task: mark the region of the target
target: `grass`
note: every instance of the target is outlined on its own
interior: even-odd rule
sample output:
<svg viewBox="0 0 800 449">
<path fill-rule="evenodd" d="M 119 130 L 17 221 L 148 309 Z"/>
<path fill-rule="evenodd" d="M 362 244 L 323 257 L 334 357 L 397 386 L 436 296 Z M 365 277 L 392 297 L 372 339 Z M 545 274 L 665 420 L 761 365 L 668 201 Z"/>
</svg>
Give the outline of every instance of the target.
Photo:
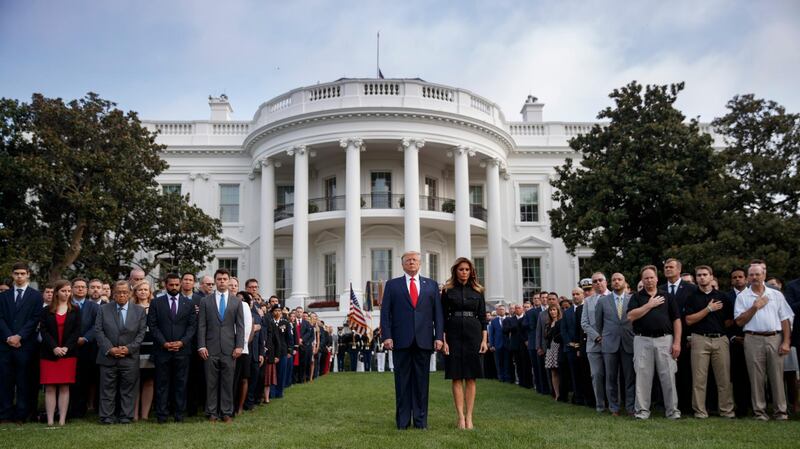
<svg viewBox="0 0 800 449">
<path fill-rule="evenodd" d="M 133 447 L 145 449 L 165 448 L 382 448 L 424 449 L 487 448 L 689 448 L 693 449 L 755 447 L 767 449 L 797 448 L 800 440 L 800 425 L 799 421 L 781 422 L 710 418 L 702 421 L 691 418 L 671 421 L 655 416 L 646 421 L 600 415 L 588 408 L 559 403 L 516 386 L 487 380 L 479 380 L 474 431 L 460 431 L 456 429 L 449 384 L 439 372 L 431 375 L 429 431 L 396 431 L 394 425 L 394 407 L 393 378 L 391 373 L 336 373 L 317 380 L 312 384 L 297 385 L 288 389 L 284 398 L 245 414 L 230 424 L 210 424 L 198 418 L 179 424 L 158 425 L 153 422 L 142 422 L 127 426 L 101 426 L 87 419 L 69 422 L 64 429 L 46 429 L 43 424 L 0 425 L 0 448 L 93 448 L 116 449 Z"/>
</svg>

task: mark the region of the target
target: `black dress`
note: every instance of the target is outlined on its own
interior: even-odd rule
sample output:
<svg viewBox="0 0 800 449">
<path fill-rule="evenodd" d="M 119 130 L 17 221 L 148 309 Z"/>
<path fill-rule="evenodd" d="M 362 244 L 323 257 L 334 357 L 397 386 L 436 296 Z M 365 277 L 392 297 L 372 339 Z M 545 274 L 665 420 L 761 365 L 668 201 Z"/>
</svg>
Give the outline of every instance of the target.
<svg viewBox="0 0 800 449">
<path fill-rule="evenodd" d="M 482 333 L 488 328 L 485 316 L 485 301 L 483 295 L 470 287 L 458 283 L 455 287 L 442 292 L 442 302 L 445 321 L 444 329 L 447 343 L 449 347 L 449 355 L 445 357 L 445 379 L 473 379 L 483 377 L 483 365 L 482 356 L 479 352 L 482 339 Z"/>
</svg>

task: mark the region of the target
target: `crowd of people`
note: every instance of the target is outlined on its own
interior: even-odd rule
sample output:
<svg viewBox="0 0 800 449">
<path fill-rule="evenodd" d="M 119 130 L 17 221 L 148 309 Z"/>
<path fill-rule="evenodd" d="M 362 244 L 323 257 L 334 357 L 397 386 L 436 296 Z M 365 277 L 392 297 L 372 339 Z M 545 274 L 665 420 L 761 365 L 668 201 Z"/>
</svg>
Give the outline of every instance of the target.
<svg viewBox="0 0 800 449">
<path fill-rule="evenodd" d="M 486 357 L 484 367 L 489 376 L 504 382 L 512 382 L 557 400 L 586 406 L 617 416 L 623 413 L 639 419 L 648 419 L 653 403 L 662 404 L 666 418 L 677 419 L 686 414 L 702 419 L 712 414 L 727 418 L 752 416 L 760 420 L 769 420 L 768 399 L 772 402 L 772 418 L 785 421 L 791 414 L 798 413 L 798 374 L 797 347 L 800 342 L 800 278 L 785 285 L 777 278 L 768 278 L 765 261 L 755 260 L 747 267 L 730 270 L 731 291 L 720 291 L 713 269 L 706 265 L 695 267 L 694 273 L 683 273 L 681 261 L 669 258 L 662 269 L 666 283 L 658 284 L 658 269 L 651 265 L 641 268 L 639 284 L 633 289 L 621 273 L 612 273 L 610 287 L 604 273 L 598 272 L 580 282 L 569 298 L 550 291 L 534 294 L 530 301 L 511 305 L 508 313 L 502 305 L 487 315 L 491 358 Z"/>
<path fill-rule="evenodd" d="M 404 277 L 384 293 L 381 320 L 394 325 L 384 328 L 351 330 L 346 323 L 335 331 L 312 312 L 283 307 L 277 297 L 262 298 L 257 279 L 248 279 L 239 291 L 239 281 L 223 268 L 197 282 L 194 273 L 167 273 L 157 293 L 142 270 L 134 269 L 128 279 L 109 283 L 96 279 L 60 280 L 46 286 L 41 293 L 29 285 L 30 269 L 24 262 L 13 265 L 12 278 L 0 296 L 0 422 L 41 420 L 52 426 L 96 412 L 101 424 L 124 423 L 150 419 L 151 408 L 159 424 L 199 414 L 211 421 L 230 422 L 235 416 L 282 397 L 286 388 L 335 371 L 395 371 L 396 389 L 404 376 L 418 377 L 420 383 L 406 405 L 398 390 L 398 428 L 427 427 L 427 373 L 436 367 L 434 350 L 444 359 L 445 378 L 451 379 L 459 428 L 471 428 L 477 378 L 491 378 L 528 388 L 559 401 L 588 406 L 598 411 L 647 419 L 654 405 L 662 405 L 667 419 L 689 414 L 702 419 L 714 414 L 727 418 L 751 416 L 768 421 L 768 399 L 776 421 L 798 412 L 798 364 L 800 279 L 784 284 L 766 276 L 766 264 L 759 260 L 730 272 L 731 291 L 720 292 L 712 267 L 700 265 L 691 274 L 682 272 L 681 261 L 668 258 L 662 271 L 666 282 L 658 285 L 658 268 L 649 265 L 642 268 L 638 285 L 633 289 L 621 273 L 612 273 L 609 283 L 601 271 L 581 281 L 568 298 L 553 292 L 537 292 L 528 300 L 489 312 L 471 260 L 458 258 L 444 286 L 422 276 L 415 282 L 419 266 L 418 253 L 410 252 L 403 256 Z M 419 316 L 423 299 L 430 308 L 421 336 L 418 325 L 411 326 L 407 344 L 398 337 L 400 306 Z M 43 412 L 38 403 L 40 391 L 44 390 Z M 430 348 L 416 347 L 430 337 Z M 426 408 L 411 411 L 412 401 Z"/>
<path fill-rule="evenodd" d="M 111 283 L 80 278 L 55 281 L 40 292 L 29 285 L 30 269 L 26 263 L 16 263 L 12 270 L 12 281 L 3 285 L 0 303 L 0 422 L 46 421 L 49 426 L 64 425 L 67 418 L 81 418 L 96 412 L 101 424 L 126 423 L 149 419 L 152 410 L 159 424 L 201 414 L 211 421 L 230 422 L 236 415 L 283 397 L 285 389 L 296 383 L 310 382 L 331 370 L 333 337 L 332 328 L 301 307 L 291 310 L 281 306 L 277 297 L 262 298 L 257 279 L 248 279 L 240 292 L 239 281 L 223 268 L 201 279 L 198 289 L 194 273 L 166 274 L 160 295 L 141 270 L 132 270 L 128 279 Z M 44 389 L 44 411 L 38 405 L 40 390 Z"/>
</svg>

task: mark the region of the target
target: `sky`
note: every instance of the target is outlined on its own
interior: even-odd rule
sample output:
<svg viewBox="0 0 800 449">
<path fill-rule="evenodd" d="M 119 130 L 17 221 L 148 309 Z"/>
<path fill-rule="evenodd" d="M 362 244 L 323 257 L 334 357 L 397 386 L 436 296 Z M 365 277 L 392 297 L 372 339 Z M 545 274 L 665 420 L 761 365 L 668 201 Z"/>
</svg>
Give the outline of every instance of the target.
<svg viewBox="0 0 800 449">
<path fill-rule="evenodd" d="M 508 120 L 520 120 L 519 110 L 529 93 L 543 101 L 545 121 L 590 121 L 611 104 L 608 93 L 634 80 L 644 84 L 687 83 L 676 104 L 686 115 L 706 122 L 725 113 L 725 105 L 734 95 L 750 93 L 782 104 L 791 112 L 800 112 L 800 0 L 589 1 L 476 0 L 332 1 L 78 0 L 0 0 L 0 96 L 29 102 L 32 92 L 72 100 L 92 91 L 143 118 L 157 120 L 208 120 L 208 95 L 227 94 L 234 109 L 234 120 L 250 120 L 261 103 L 295 88 L 347 77 L 374 77 L 376 73 L 376 35 L 380 32 L 380 67 L 386 78 L 415 78 L 467 89 L 499 104 Z"/>
</svg>

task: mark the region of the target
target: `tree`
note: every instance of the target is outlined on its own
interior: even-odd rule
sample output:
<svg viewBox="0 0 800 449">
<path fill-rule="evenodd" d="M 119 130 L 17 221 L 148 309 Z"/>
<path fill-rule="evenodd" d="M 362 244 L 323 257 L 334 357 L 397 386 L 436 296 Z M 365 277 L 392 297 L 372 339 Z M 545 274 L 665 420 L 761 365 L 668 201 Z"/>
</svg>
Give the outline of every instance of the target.
<svg viewBox="0 0 800 449">
<path fill-rule="evenodd" d="M 715 253 L 708 247 L 718 241 L 725 226 L 717 219 L 730 203 L 724 193 L 730 188 L 730 179 L 724 171 L 724 160 L 713 150 L 711 136 L 700 133 L 697 120 L 685 121 L 685 116 L 673 106 L 684 83 L 644 87 L 634 81 L 610 94 L 616 105 L 598 113 L 598 118 L 610 120 L 606 125 L 595 125 L 589 133 L 572 139 L 569 146 L 583 157 L 577 165 L 570 159 L 556 169 L 557 176 L 550 182 L 555 189 L 553 198 L 559 206 L 549 212 L 552 234 L 563 240 L 570 253 L 580 246 L 591 248 L 595 252 L 587 263 L 594 270 L 623 272 L 631 282 L 638 278 L 638 269 L 647 264 L 661 265 L 666 256 L 685 257 L 698 250 L 691 245 L 700 245 L 705 258 L 692 258 L 692 262 L 715 264 Z"/>
<path fill-rule="evenodd" d="M 202 268 L 220 241 L 221 223 L 188 203 L 188 197 L 163 196 L 155 179 L 168 166 L 159 154 L 165 147 L 155 142 L 155 135 L 143 127 L 135 112 L 123 113 L 115 104 L 89 92 L 84 98 L 66 103 L 34 93 L 30 105 L 6 98 L 0 99 L 0 192 L 3 208 L 0 224 L 0 256 L 7 265 L 20 258 L 33 262 L 35 277 L 42 280 L 54 280 L 69 274 L 117 276 L 133 263 L 151 269 L 154 262 L 143 254 L 154 252 L 160 257 L 168 255 L 183 267 Z"/>
<path fill-rule="evenodd" d="M 800 246 L 800 114 L 787 113 L 785 108 L 775 102 L 756 98 L 751 94 L 733 97 L 727 104 L 728 113 L 712 122 L 715 131 L 723 135 L 726 142 L 726 148 L 721 153 L 726 163 L 728 171 L 735 180 L 735 188 L 728 192 L 734 203 L 731 215 L 736 217 L 733 229 L 742 237 L 741 252 L 767 261 L 768 273 L 787 279 L 800 276 L 800 261 L 797 257 L 797 251 Z"/>
</svg>

